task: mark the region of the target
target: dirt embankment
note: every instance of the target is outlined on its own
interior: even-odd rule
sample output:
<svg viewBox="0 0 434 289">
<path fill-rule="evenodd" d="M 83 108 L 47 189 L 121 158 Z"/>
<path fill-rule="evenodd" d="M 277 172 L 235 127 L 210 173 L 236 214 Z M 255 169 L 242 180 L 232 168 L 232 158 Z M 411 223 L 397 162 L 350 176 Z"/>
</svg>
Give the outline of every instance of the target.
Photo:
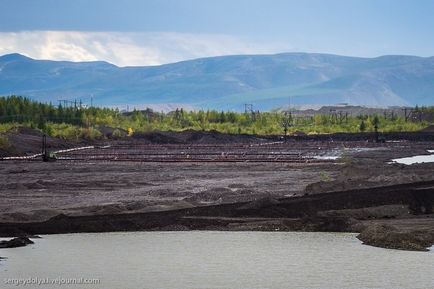
<svg viewBox="0 0 434 289">
<path fill-rule="evenodd" d="M 47 137 L 48 150 L 57 150 L 79 146 L 92 145 L 96 145 L 126 142 L 131 143 L 135 142 L 153 144 L 232 144 L 241 143 L 239 144 L 281 141 L 301 141 L 317 142 L 340 141 L 375 141 L 375 133 L 341 133 L 318 135 L 295 135 L 284 138 L 279 135 L 269 136 L 226 134 L 215 131 L 201 131 L 187 130 L 179 132 L 169 131 L 156 131 L 144 133 L 134 133 L 132 137 L 128 137 L 125 131 L 104 126 L 99 128 L 103 135 L 103 139 L 95 140 L 80 139 L 74 140 L 66 140 L 58 138 Z M 17 130 L 1 134 L 0 135 L 8 140 L 8 146 L 0 147 L 0 157 L 9 156 L 19 156 L 41 153 L 42 134 L 39 130 L 27 128 L 18 128 Z M 434 141 L 434 134 L 430 128 L 417 132 L 408 132 L 386 133 L 380 134 L 388 141 L 404 140 L 413 141 Z M 121 131 L 121 139 L 113 137 L 113 130 Z"/>
<path fill-rule="evenodd" d="M 143 133 L 135 133 L 132 137 L 133 139 L 155 144 L 225 144 L 248 143 L 257 143 L 273 139 L 280 139 L 276 136 L 264 137 L 252 135 L 238 134 L 226 134 L 215 131 L 204 131 L 186 130 L 181 132 L 167 131 L 158 131 Z"/>
<path fill-rule="evenodd" d="M 43 133 L 38 130 L 27 128 L 18 128 L 17 130 L 1 134 L 0 135 L 1 136 L 7 139 L 7 146 L 0 147 L 0 157 L 15 156 L 20 156 L 31 155 L 41 153 L 42 147 L 42 141 Z M 86 145 L 90 142 L 85 140 L 70 141 L 59 138 L 48 137 L 47 138 L 47 148 L 50 150 L 59 150 L 74 147 Z"/>
<path fill-rule="evenodd" d="M 273 139 L 278 139 L 278 137 L 263 137 L 248 135 L 239 135 L 225 134 L 214 131 L 207 132 L 203 131 L 186 130 L 181 132 L 165 131 L 157 131 L 145 133 L 135 133 L 132 137 L 128 137 L 126 132 L 120 129 L 115 129 L 104 126 L 98 128 L 103 135 L 103 139 L 90 140 L 86 139 L 66 140 L 59 138 L 47 137 L 48 150 L 59 150 L 78 146 L 108 144 L 125 143 L 160 144 L 217 144 L 240 143 L 256 143 Z M 42 137 L 43 133 L 35 129 L 21 127 L 15 130 L 1 134 L 0 135 L 7 139 L 8 145 L 4 147 L 0 147 L 0 157 L 9 156 L 21 156 L 41 153 Z M 115 130 L 120 132 L 121 137 L 116 137 L 112 135 Z"/>
<path fill-rule="evenodd" d="M 282 141 L 284 140 L 303 141 L 375 141 L 376 137 L 374 132 L 358 133 L 338 133 L 318 135 L 308 135 L 301 133 L 289 136 L 285 138 L 280 135 L 258 136 L 260 135 L 231 134 L 227 134 L 216 131 L 204 131 L 186 130 L 181 132 L 167 131 L 158 131 L 143 133 L 134 133 L 133 138 L 147 141 L 152 143 L 165 144 L 171 143 L 176 144 L 184 143 L 211 144 L 244 143 L 267 141 Z M 434 134 L 432 129 L 429 127 L 421 131 L 415 132 L 388 132 L 379 134 L 387 141 L 407 140 L 410 141 L 434 141 Z"/>
<path fill-rule="evenodd" d="M 284 230 L 358 232 L 368 229 L 362 233 L 361 239 L 368 244 L 390 248 L 424 250 L 434 243 L 434 217 L 433 213 L 434 195 L 434 181 L 422 182 L 355 190 L 344 191 L 282 199 L 267 198 L 250 202 L 199 207 L 161 212 L 72 217 L 63 215 L 59 215 L 44 222 L 26 223 L 0 223 L 0 235 L 12 235 L 45 234 L 61 233 L 84 232 L 133 231 L 140 230 Z M 385 230 L 369 229 L 371 225 L 387 224 L 390 220 L 397 233 L 389 238 L 391 230 Z M 358 217 L 353 212 L 370 207 L 372 214 L 378 214 L 372 219 L 368 212 Z M 410 228 L 405 240 L 401 239 L 403 227 Z M 422 243 L 410 239 L 412 233 L 415 238 L 424 239 Z M 424 228 L 420 230 L 420 222 L 422 218 Z M 419 245 L 407 245 L 416 243 Z"/>
<path fill-rule="evenodd" d="M 413 229 L 404 229 L 388 224 L 374 224 L 367 227 L 356 237 L 359 239 L 365 244 L 379 247 L 395 249 L 400 249 L 418 251 L 427 251 L 434 243 L 434 229 L 429 230 Z"/>
<path fill-rule="evenodd" d="M 0 249 L 5 248 L 10 248 L 23 247 L 30 244 L 33 244 L 34 242 L 28 238 L 23 236 L 24 237 L 19 237 L 4 241 L 0 241 Z"/>
</svg>

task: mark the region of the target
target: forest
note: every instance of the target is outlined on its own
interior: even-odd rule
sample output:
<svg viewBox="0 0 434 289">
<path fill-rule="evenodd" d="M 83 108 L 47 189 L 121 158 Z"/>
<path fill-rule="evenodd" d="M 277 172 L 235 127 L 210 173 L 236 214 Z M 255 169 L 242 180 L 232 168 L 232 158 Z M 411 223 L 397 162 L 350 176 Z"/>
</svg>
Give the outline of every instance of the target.
<svg viewBox="0 0 434 289">
<path fill-rule="evenodd" d="M 4 132 L 21 127 L 28 127 L 38 129 L 51 136 L 67 139 L 85 138 L 89 139 L 102 138 L 100 127 L 107 127 L 116 128 L 114 136 L 122 136 L 120 132 L 124 131 L 131 135 L 137 132 L 146 132 L 158 130 L 165 131 L 180 131 L 189 129 L 207 131 L 213 130 L 224 133 L 237 134 L 278 135 L 299 133 L 312 134 L 323 134 L 341 132 L 369 132 L 374 130 L 376 125 L 379 132 L 386 132 L 417 131 L 429 125 L 426 121 L 410 121 L 402 116 L 387 117 L 383 115 L 353 115 L 342 117 L 328 114 L 308 116 L 301 116 L 286 112 L 260 112 L 246 113 L 227 111 L 206 110 L 186 111 L 179 109 L 166 113 L 153 111 L 149 109 L 129 112 L 121 112 L 117 109 L 98 107 L 64 106 L 38 102 L 22 96 L 0 97 L 0 132 Z M 434 107 L 415 107 L 416 110 L 427 112 L 434 112 Z"/>
</svg>

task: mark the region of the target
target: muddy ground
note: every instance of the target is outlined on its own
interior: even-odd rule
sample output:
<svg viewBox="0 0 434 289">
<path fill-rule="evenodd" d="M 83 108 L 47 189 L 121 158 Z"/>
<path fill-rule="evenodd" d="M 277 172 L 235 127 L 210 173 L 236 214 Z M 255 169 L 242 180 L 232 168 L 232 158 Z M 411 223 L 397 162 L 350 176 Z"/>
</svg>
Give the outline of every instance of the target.
<svg viewBox="0 0 434 289">
<path fill-rule="evenodd" d="M 286 195 L 300 194 L 306 185 L 320 180 L 319 171 L 327 172 L 331 178 L 337 173 L 334 167 L 323 165 L 305 166 L 281 164 L 183 163 L 135 163 L 113 162 L 80 163 L 58 161 L 54 163 L 31 162 L 11 163 L 1 163 L 0 174 L 1 191 L 0 212 L 0 221 L 41 221 L 61 213 L 74 215 L 93 214 L 110 214 L 126 212 L 142 212 L 183 208 L 202 205 L 253 200 L 265 196 L 282 197 Z"/>
<path fill-rule="evenodd" d="M 309 147 L 319 156 L 338 155 L 339 159 L 314 162 L 170 162 L 166 163 L 152 162 L 82 161 L 61 160 L 51 163 L 44 163 L 38 160 L 28 161 L 0 161 L 0 232 L 7 233 L 8 223 L 31 223 L 57 220 L 61 223 L 66 220 L 55 216 L 62 214 L 74 217 L 94 218 L 90 231 L 149 229 L 166 230 L 171 229 L 282 230 L 341 230 L 360 231 L 364 227 L 374 224 L 389 224 L 404 229 L 414 228 L 434 232 L 434 216 L 428 212 L 418 215 L 411 212 L 407 196 L 408 190 L 423 190 L 433 195 L 434 163 L 407 165 L 391 163 L 392 159 L 422 154 L 434 149 L 434 143 L 430 137 L 413 136 L 377 144 L 370 140 L 360 140 L 358 136 L 341 136 L 341 140 L 309 139 L 290 139 L 288 147 Z M 288 212 L 282 215 L 264 216 L 263 207 L 279 205 L 282 200 L 302 198 L 299 202 L 311 202 L 309 196 L 325 193 L 342 192 L 369 189 L 363 192 L 373 193 L 369 188 L 376 188 L 377 193 L 370 195 L 375 202 L 371 204 L 357 204 L 359 199 L 352 199 L 352 205 L 317 210 L 314 215 L 316 221 L 305 222 L 306 218 L 310 218 L 309 213 L 293 216 Z M 176 135 L 176 140 L 166 139 L 167 135 L 155 134 L 130 140 L 132 144 L 187 143 L 225 143 L 227 139 L 220 142 L 218 136 L 206 134 L 201 137 Z M 155 212 L 165 222 L 142 225 L 128 226 L 95 225 L 99 216 L 139 216 L 146 218 Z M 201 219 L 196 216 L 176 220 L 168 217 L 176 211 L 204 208 L 199 214 L 207 216 L 207 206 L 222 206 L 222 213 L 215 216 L 218 220 Z M 248 218 L 227 212 L 228 204 L 255 208 L 255 213 Z M 383 202 L 378 196 L 396 189 L 403 193 L 403 199 L 390 198 L 391 202 Z M 269 142 L 271 139 L 243 138 L 241 143 L 254 143 Z M 322 218 L 335 218 L 331 227 L 316 224 Z M 69 226 L 51 226 L 51 233 Z M 32 229 L 31 233 L 48 232 L 43 230 Z M 380 189 L 392 185 L 392 189 Z M 123 146 L 130 141 L 122 141 Z M 425 187 L 419 188 L 422 181 Z M 343 217 L 345 225 L 340 224 Z"/>
<path fill-rule="evenodd" d="M 431 142 L 412 142 L 406 141 L 401 143 L 379 144 L 364 150 L 361 143 L 344 142 L 347 148 L 342 148 L 342 144 L 327 148 L 335 154 L 337 149 L 342 157 L 334 162 L 314 163 L 245 163 L 208 162 L 204 163 L 112 162 L 97 161 L 93 162 L 61 161 L 46 163 L 39 161 L 0 161 L 0 222 L 16 221 L 23 222 L 45 220 L 61 213 L 71 215 L 111 214 L 168 210 L 218 204 L 251 201 L 266 197 L 277 198 L 342 190 L 388 185 L 434 179 L 432 164 L 422 164 L 409 166 L 389 163 L 391 159 L 415 154 L 426 153 L 426 149 L 434 149 Z M 317 149 L 323 154 L 325 149 Z"/>
</svg>

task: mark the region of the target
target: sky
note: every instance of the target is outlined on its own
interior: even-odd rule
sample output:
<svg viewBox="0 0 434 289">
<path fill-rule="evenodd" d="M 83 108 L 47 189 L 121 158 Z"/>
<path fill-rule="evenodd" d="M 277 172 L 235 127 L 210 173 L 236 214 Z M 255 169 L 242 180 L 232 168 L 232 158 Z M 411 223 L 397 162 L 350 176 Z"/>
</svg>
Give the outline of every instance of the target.
<svg viewBox="0 0 434 289">
<path fill-rule="evenodd" d="M 313 52 L 365 57 L 374 57 L 391 54 L 434 56 L 434 0 L 120 0 L 0 0 L 0 55 L 17 52 L 38 59 L 82 61 L 104 60 L 120 66 L 157 65 L 203 57 L 237 54 L 267 54 L 287 52 Z"/>
</svg>

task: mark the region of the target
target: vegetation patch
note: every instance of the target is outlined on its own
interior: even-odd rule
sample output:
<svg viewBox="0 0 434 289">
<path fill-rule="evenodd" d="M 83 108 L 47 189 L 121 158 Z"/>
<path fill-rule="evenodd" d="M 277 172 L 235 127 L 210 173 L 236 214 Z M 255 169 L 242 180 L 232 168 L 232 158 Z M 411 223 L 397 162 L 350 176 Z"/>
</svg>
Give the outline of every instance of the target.
<svg viewBox="0 0 434 289">
<path fill-rule="evenodd" d="M 0 135 L 0 149 L 5 150 L 9 149 L 11 147 L 11 143 L 9 141 L 7 137 L 3 136 Z"/>
<path fill-rule="evenodd" d="M 372 115 L 345 116 L 345 118 L 339 118 L 335 115 L 324 114 L 305 117 L 293 116 L 289 113 L 271 112 L 260 112 L 244 113 L 229 111 L 204 110 L 194 111 L 186 111 L 179 109 L 168 113 L 156 112 L 150 109 L 122 113 L 117 109 L 94 107 L 66 107 L 36 102 L 20 96 L 10 96 L 8 97 L 0 97 L 0 132 L 6 132 L 21 126 L 25 127 L 36 128 L 51 136 L 71 140 L 82 138 L 94 140 L 101 138 L 107 135 L 98 128 L 104 127 L 114 128 L 113 137 L 120 138 L 131 136 L 136 133 L 156 131 L 181 131 L 185 130 L 210 131 L 233 134 L 280 135 L 285 133 L 289 135 L 296 135 L 302 133 L 309 135 L 339 133 L 374 132 L 377 126 L 378 132 L 392 132 L 417 131 L 429 126 L 428 122 L 423 121 L 413 122 L 397 116 L 391 117 Z M 424 111 L 434 111 L 433 107 L 417 109 Z"/>
</svg>

